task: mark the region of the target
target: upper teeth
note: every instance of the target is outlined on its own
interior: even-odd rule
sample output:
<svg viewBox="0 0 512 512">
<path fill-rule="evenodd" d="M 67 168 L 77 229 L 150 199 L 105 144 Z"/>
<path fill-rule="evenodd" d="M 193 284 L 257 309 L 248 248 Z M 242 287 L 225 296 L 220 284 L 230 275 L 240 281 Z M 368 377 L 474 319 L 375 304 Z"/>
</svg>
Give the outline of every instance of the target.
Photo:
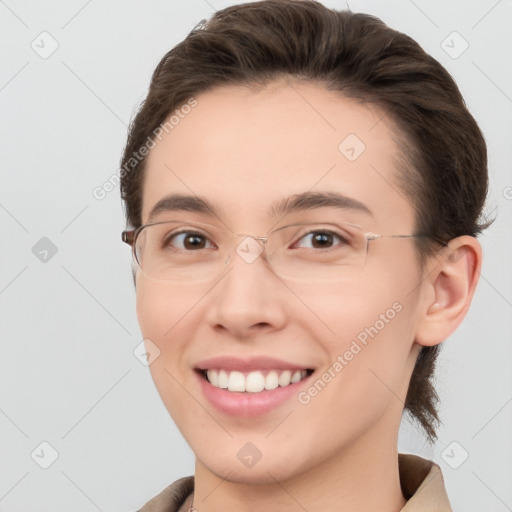
<svg viewBox="0 0 512 512">
<path fill-rule="evenodd" d="M 271 370 L 265 375 L 260 371 L 253 371 L 245 375 L 241 372 L 210 369 L 206 373 L 208 380 L 214 387 L 226 389 L 230 391 L 258 393 L 264 390 L 271 390 L 277 388 L 278 386 L 283 387 L 298 382 L 307 376 L 307 370 L 298 370 L 294 372 L 287 370 L 283 371 L 277 370 Z"/>
</svg>

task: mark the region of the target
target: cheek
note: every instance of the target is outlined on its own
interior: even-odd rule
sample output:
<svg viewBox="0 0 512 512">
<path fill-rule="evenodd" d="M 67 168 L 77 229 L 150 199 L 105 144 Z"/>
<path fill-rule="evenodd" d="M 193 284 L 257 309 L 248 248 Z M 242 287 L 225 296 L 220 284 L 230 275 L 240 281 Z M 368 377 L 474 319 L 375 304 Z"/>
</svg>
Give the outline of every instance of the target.
<svg viewBox="0 0 512 512">
<path fill-rule="evenodd" d="M 193 314 L 194 307 L 200 299 L 198 292 L 192 289 L 188 290 L 179 289 L 171 283 L 151 281 L 143 277 L 137 277 L 136 309 L 139 326 L 144 337 L 153 338 L 164 344 L 168 338 L 172 338 L 174 334 L 185 326 L 187 322 L 182 322 L 188 314 Z"/>
<path fill-rule="evenodd" d="M 399 317 L 408 316 L 412 299 L 407 294 L 410 288 L 394 279 L 388 274 L 387 278 L 381 275 L 378 279 L 352 280 L 330 285 L 323 290 L 308 290 L 296 290 L 295 295 L 303 298 L 303 302 L 307 305 L 311 314 L 305 315 L 305 309 L 300 316 L 296 311 L 296 320 L 302 321 L 302 325 L 305 330 L 313 328 L 317 334 L 325 333 L 327 339 L 335 343 L 359 336 L 362 342 L 369 334 L 368 330 L 373 333 L 389 330 L 389 326 L 395 323 Z M 405 316 L 402 312 L 405 307 L 409 311 Z"/>
<path fill-rule="evenodd" d="M 329 307 L 330 326 L 337 334 L 317 339 L 327 356 L 325 364 L 317 373 L 317 377 L 299 398 L 300 404 L 308 404 L 305 409 L 315 410 L 322 417 L 327 413 L 334 430 L 333 436 L 342 431 L 354 436 L 366 431 L 390 410 L 399 418 L 405 397 L 408 383 L 407 365 L 413 338 L 413 323 L 410 318 L 410 304 L 395 300 L 396 294 L 375 294 L 363 301 L 354 297 L 339 308 L 333 308 L 334 300 L 325 300 Z"/>
<path fill-rule="evenodd" d="M 411 264 L 408 269 L 388 268 L 376 269 L 372 278 L 369 271 L 364 280 L 343 283 L 338 287 L 333 287 L 324 293 L 317 293 L 309 303 L 320 319 L 314 326 L 305 319 L 301 328 L 311 331 L 311 337 L 319 342 L 327 355 L 328 365 L 333 365 L 338 361 L 336 374 L 345 375 L 343 379 L 355 386 L 365 386 L 374 385 L 379 376 L 384 382 L 398 386 L 414 340 L 417 311 L 417 293 L 414 289 L 418 281 L 418 270 Z"/>
<path fill-rule="evenodd" d="M 198 303 L 197 293 L 178 291 L 168 283 L 159 283 L 142 277 L 137 279 L 136 309 L 139 325 L 144 339 L 149 340 L 157 346 L 160 352 L 158 357 L 150 364 L 149 369 L 156 388 L 165 406 L 180 428 L 180 418 L 186 417 L 186 405 L 189 401 L 184 387 L 183 374 L 185 360 L 183 356 L 194 325 L 189 320 L 189 315 L 193 315 L 194 305 Z"/>
<path fill-rule="evenodd" d="M 191 328 L 187 321 L 187 311 L 190 307 L 187 307 L 187 299 L 175 292 L 168 283 L 163 284 L 140 279 L 137 286 L 137 300 L 136 305 L 138 321 L 143 338 L 158 346 L 159 354 L 149 367 L 153 380 L 160 395 L 172 415 L 174 408 L 180 401 L 176 399 L 182 390 L 179 385 L 184 360 L 183 356 L 189 334 L 186 330 Z"/>
</svg>

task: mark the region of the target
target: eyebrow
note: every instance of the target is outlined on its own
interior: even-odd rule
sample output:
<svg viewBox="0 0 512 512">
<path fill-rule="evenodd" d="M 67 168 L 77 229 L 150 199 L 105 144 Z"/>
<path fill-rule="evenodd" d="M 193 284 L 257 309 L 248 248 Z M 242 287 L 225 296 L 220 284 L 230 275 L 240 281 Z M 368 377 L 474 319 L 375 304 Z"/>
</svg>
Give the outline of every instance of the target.
<svg viewBox="0 0 512 512">
<path fill-rule="evenodd" d="M 274 217 L 283 217 L 293 212 L 313 210 L 318 208 L 331 207 L 347 211 L 347 210 L 358 211 L 373 216 L 371 210 L 363 203 L 355 199 L 336 192 L 309 192 L 300 193 L 280 200 L 271 205 L 270 211 L 270 215 Z M 197 213 L 219 218 L 221 217 L 219 210 L 205 199 L 199 196 L 175 193 L 166 196 L 161 199 L 155 204 L 150 213 L 148 219 L 148 224 L 159 214 L 168 212 L 185 211 Z"/>
</svg>

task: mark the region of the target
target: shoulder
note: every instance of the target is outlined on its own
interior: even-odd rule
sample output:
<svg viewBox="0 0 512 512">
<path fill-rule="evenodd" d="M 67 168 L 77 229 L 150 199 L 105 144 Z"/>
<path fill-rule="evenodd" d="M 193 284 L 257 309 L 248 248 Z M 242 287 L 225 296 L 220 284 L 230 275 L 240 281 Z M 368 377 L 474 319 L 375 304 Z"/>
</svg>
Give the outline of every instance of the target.
<svg viewBox="0 0 512 512">
<path fill-rule="evenodd" d="M 415 455 L 399 453 L 399 466 L 400 482 L 404 496 L 408 501 L 400 512 L 452 512 L 440 467 L 434 462 Z"/>
<path fill-rule="evenodd" d="M 186 502 L 193 492 L 194 486 L 194 476 L 187 476 L 175 481 L 164 489 L 157 495 L 145 504 L 138 512 L 181 512 L 180 509 Z"/>
</svg>

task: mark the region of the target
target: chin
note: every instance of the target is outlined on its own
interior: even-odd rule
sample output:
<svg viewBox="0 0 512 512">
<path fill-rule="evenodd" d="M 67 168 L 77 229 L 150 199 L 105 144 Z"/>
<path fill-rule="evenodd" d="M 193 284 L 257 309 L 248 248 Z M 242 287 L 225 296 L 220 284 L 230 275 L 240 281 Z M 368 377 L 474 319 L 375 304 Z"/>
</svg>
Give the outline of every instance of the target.
<svg viewBox="0 0 512 512">
<path fill-rule="evenodd" d="M 294 477 L 299 472 L 289 468 L 283 468 L 281 464 L 264 463 L 262 459 L 251 467 L 245 467 L 240 463 L 219 464 L 217 461 L 212 464 L 201 462 L 207 469 L 210 473 L 214 474 L 219 478 L 226 481 L 242 485 L 274 485 L 277 481 L 282 482 Z"/>
<path fill-rule="evenodd" d="M 196 455 L 196 471 L 201 472 L 201 466 L 207 471 L 221 479 L 238 484 L 263 485 L 275 485 L 276 481 L 282 482 L 299 476 L 318 463 L 313 454 L 300 453 L 300 445 L 294 450 L 288 445 L 281 444 L 281 451 L 278 446 L 273 446 L 269 443 L 258 452 L 256 446 L 244 442 L 238 443 L 236 448 L 232 445 L 226 444 L 219 449 L 193 450 Z"/>
</svg>

